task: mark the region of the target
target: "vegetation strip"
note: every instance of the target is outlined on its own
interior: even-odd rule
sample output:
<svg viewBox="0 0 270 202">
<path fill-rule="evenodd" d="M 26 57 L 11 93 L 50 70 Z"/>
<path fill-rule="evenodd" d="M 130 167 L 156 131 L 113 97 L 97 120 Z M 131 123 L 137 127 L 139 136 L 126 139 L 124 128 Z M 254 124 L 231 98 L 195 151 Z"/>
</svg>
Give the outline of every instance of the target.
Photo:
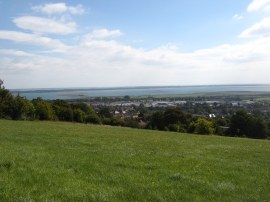
<svg viewBox="0 0 270 202">
<path fill-rule="evenodd" d="M 59 100 L 47 101 L 41 98 L 37 98 L 30 101 L 25 98 L 18 95 L 14 97 L 10 91 L 5 89 L 1 82 L 0 85 L 0 118 L 18 120 L 49 120 L 100 124 L 157 130 L 203 134 L 214 134 L 226 136 L 232 136 L 265 139 L 269 136 L 270 117 L 269 104 L 266 100 L 258 103 L 249 100 L 235 103 L 225 104 L 218 101 L 205 101 L 203 97 L 198 97 L 199 101 L 190 102 L 184 101 L 175 101 L 174 104 L 167 102 L 156 102 L 153 106 L 145 107 L 143 103 L 139 103 L 132 102 L 132 98 L 126 96 L 123 98 L 127 103 L 114 104 L 110 103 L 109 105 L 104 104 L 108 99 L 104 99 L 98 103 L 76 102 L 70 102 L 63 100 Z M 208 116 L 204 115 L 208 112 Z"/>
</svg>

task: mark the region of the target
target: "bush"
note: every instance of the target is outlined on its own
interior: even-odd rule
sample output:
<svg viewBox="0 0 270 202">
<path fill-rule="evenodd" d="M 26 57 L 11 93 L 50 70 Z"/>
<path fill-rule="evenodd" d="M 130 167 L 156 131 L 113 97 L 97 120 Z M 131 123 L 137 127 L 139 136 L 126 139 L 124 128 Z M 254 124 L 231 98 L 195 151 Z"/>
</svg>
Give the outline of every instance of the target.
<svg viewBox="0 0 270 202">
<path fill-rule="evenodd" d="M 179 124 L 169 124 L 168 126 L 168 130 L 171 131 L 175 132 L 179 132 L 179 128 L 180 128 Z"/>
<path fill-rule="evenodd" d="M 39 119 L 40 120 L 51 120 L 55 119 L 54 112 L 52 106 L 46 101 L 41 98 L 37 98 L 37 99 L 32 100 L 32 102 L 35 108 L 35 118 Z"/>
<path fill-rule="evenodd" d="M 17 96 L 13 99 L 12 103 L 11 107 L 10 105 L 11 113 L 10 115 L 13 120 L 33 120 L 35 116 L 35 109 L 32 103 L 26 99 L 22 97 L 18 96 Z"/>
<path fill-rule="evenodd" d="M 94 114 L 88 114 L 90 115 L 86 115 L 85 120 L 86 123 L 101 124 L 101 120 L 98 115 Z"/>
<path fill-rule="evenodd" d="M 121 119 L 116 117 L 111 117 L 113 118 L 104 118 L 102 122 L 104 122 L 102 123 L 106 125 L 119 126 L 124 126 L 125 123 L 124 120 Z"/>
<path fill-rule="evenodd" d="M 64 121 L 73 121 L 73 111 L 70 105 L 66 101 L 62 100 L 55 100 L 52 105 L 52 106 L 54 110 L 55 114 L 59 120 Z"/>
<path fill-rule="evenodd" d="M 85 122 L 85 113 L 80 109 L 74 109 L 73 112 L 73 120 L 76 122 L 82 123 Z"/>
<path fill-rule="evenodd" d="M 128 119 L 130 120 L 126 120 L 124 124 L 126 127 L 135 128 L 140 128 L 140 126 L 138 122 L 134 120 Z"/>
<path fill-rule="evenodd" d="M 195 123 L 195 133 L 202 134 L 213 134 L 214 132 L 214 130 L 212 122 L 202 118 L 199 118 Z"/>
</svg>

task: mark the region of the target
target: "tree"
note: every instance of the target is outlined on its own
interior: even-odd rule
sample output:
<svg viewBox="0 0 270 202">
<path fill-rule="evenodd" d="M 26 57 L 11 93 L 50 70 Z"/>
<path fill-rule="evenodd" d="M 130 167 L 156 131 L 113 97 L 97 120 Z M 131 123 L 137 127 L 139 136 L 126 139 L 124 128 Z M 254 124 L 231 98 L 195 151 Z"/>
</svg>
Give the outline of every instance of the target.
<svg viewBox="0 0 270 202">
<path fill-rule="evenodd" d="M 86 116 L 84 111 L 83 111 L 80 109 L 76 109 L 78 108 L 74 109 L 73 110 L 73 120 L 76 122 L 82 123 L 85 122 L 85 116 Z"/>
<path fill-rule="evenodd" d="M 249 125 L 250 120 L 249 122 L 250 116 L 244 111 L 238 111 L 231 117 L 230 122 L 229 134 L 231 134 L 233 136 L 244 136 L 248 133 L 249 129 L 247 128 L 251 127 Z"/>
<path fill-rule="evenodd" d="M 171 109 L 167 109 L 164 113 L 163 121 L 164 121 L 165 126 L 167 126 L 171 124 L 180 124 L 184 125 L 188 124 L 188 122 L 186 114 L 183 112 L 178 108 L 169 108 Z"/>
<path fill-rule="evenodd" d="M 72 105 L 70 106 L 74 109 L 78 109 L 82 110 L 85 114 L 91 114 L 95 113 L 94 109 L 89 105 L 85 103 L 81 102 L 77 103 L 70 104 Z"/>
<path fill-rule="evenodd" d="M 103 124 L 107 125 L 118 126 L 124 126 L 125 123 L 124 120 L 120 119 L 122 118 L 115 117 L 111 117 L 113 118 L 104 118 L 103 120 Z"/>
<path fill-rule="evenodd" d="M 161 111 L 157 111 L 153 113 L 150 119 L 150 121 L 149 125 L 151 129 L 153 129 L 164 130 L 165 128 L 165 126 L 163 120 L 163 113 Z"/>
<path fill-rule="evenodd" d="M 64 121 L 73 121 L 73 111 L 70 105 L 70 104 L 63 100 L 55 100 L 52 105 L 53 109 L 55 113 L 55 114 L 59 120 Z"/>
<path fill-rule="evenodd" d="M 264 120 L 263 120 L 259 118 L 254 118 L 253 120 L 251 133 L 250 133 L 248 137 L 262 139 L 267 138 L 269 134 L 268 131 L 268 127 Z"/>
<path fill-rule="evenodd" d="M 13 120 L 20 120 L 18 119 L 26 120 L 30 120 L 34 119 L 35 115 L 35 109 L 32 103 L 28 100 L 18 95 L 14 98 L 11 106 L 10 107 L 11 114 L 10 115 Z"/>
<path fill-rule="evenodd" d="M 126 127 L 135 128 L 140 128 L 140 126 L 138 122 L 134 120 L 130 119 L 126 119 L 128 120 L 125 120 L 124 126 Z"/>
<path fill-rule="evenodd" d="M 233 136 L 247 137 L 254 138 L 266 138 L 268 135 L 268 131 L 266 123 L 261 119 L 253 116 L 245 111 L 238 111 L 231 117 L 230 121 L 230 125 L 228 133 Z"/>
<path fill-rule="evenodd" d="M 125 97 L 124 95 L 124 100 L 126 101 L 130 101 L 130 96 L 126 95 Z"/>
<path fill-rule="evenodd" d="M 2 86 L 4 82 L 1 78 L 0 80 L 0 89 L 2 89 Z M 4 90 L 4 87 L 3 88 Z"/>
<path fill-rule="evenodd" d="M 101 124 L 101 120 L 99 116 L 97 114 L 94 113 L 86 115 L 85 120 L 86 123 Z"/>
<path fill-rule="evenodd" d="M 169 124 L 168 127 L 169 131 L 178 132 L 179 132 L 180 126 L 179 124 Z"/>
<path fill-rule="evenodd" d="M 41 98 L 35 98 L 37 99 L 33 99 L 32 102 L 35 108 L 35 118 L 39 119 L 40 120 L 53 120 L 54 118 L 54 112 L 52 106 L 46 101 Z"/>
<path fill-rule="evenodd" d="M 0 118 L 6 118 L 11 117 L 11 112 L 12 114 L 11 108 L 13 101 L 13 95 L 9 92 L 11 91 L 6 90 L 3 85 L 3 80 L 0 79 L 0 85 L 1 83 L 0 88 Z"/>
<path fill-rule="evenodd" d="M 113 116 L 109 108 L 108 107 L 104 107 L 100 109 L 99 114 L 102 118 L 112 118 Z"/>
<path fill-rule="evenodd" d="M 212 122 L 202 118 L 199 118 L 195 123 L 195 133 L 202 134 L 213 134 L 214 131 L 213 124 Z"/>
</svg>

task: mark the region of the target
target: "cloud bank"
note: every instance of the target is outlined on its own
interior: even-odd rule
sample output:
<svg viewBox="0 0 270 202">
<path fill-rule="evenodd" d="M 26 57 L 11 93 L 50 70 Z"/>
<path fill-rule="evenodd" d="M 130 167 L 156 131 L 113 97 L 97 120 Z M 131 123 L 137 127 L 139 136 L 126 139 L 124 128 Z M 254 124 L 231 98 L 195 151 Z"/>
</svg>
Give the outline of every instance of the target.
<svg viewBox="0 0 270 202">
<path fill-rule="evenodd" d="M 21 16 L 13 19 L 14 24 L 21 30 L 17 31 L 0 30 L 0 39 L 9 41 L 15 44 L 23 44 L 25 48 L 21 49 L 0 49 L 0 75 L 4 76 L 9 88 L 42 87 L 76 87 L 119 86 L 174 85 L 222 84 L 253 83 L 269 83 L 270 45 L 270 19 L 266 17 L 260 22 L 252 25 L 241 33 L 239 41 L 233 44 L 222 44 L 218 46 L 189 52 L 182 52 L 173 44 L 165 45 L 148 50 L 141 48 L 136 48 L 121 42 L 122 31 L 118 29 L 99 28 L 86 32 L 79 32 L 78 26 L 72 19 L 64 20 L 61 15 L 70 14 L 82 14 L 86 11 L 81 5 L 73 6 L 68 6 L 64 3 L 38 5 L 32 8 L 38 13 L 50 15 L 46 17 L 27 15 Z M 260 1 L 254 1 L 248 6 L 247 11 L 267 10 L 267 3 Z M 67 38 L 70 45 L 62 39 L 63 35 L 67 37 L 76 33 L 76 37 Z M 38 50 L 31 48 L 38 46 Z M 235 16 L 239 20 L 240 16 Z"/>
</svg>

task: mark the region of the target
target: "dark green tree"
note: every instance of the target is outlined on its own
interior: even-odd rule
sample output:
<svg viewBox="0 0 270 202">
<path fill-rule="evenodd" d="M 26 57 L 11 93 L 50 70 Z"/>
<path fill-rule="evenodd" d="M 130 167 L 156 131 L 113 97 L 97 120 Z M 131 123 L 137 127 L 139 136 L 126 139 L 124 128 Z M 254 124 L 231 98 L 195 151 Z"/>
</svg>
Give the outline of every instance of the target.
<svg viewBox="0 0 270 202">
<path fill-rule="evenodd" d="M 74 109 L 78 109 L 82 110 L 85 114 L 91 114 L 95 113 L 95 110 L 89 105 L 85 103 L 81 102 L 77 103 L 70 104 L 72 105 L 70 106 Z"/>
<path fill-rule="evenodd" d="M 52 104 L 53 109 L 55 113 L 55 114 L 59 120 L 64 121 L 73 121 L 73 111 L 70 104 L 63 100 L 55 100 Z"/>
<path fill-rule="evenodd" d="M 73 121 L 81 123 L 85 122 L 85 118 L 86 116 L 85 112 L 80 109 L 76 108 L 77 109 L 73 109 Z"/>
<path fill-rule="evenodd" d="M 166 127 L 167 126 L 171 124 L 179 124 L 186 125 L 188 124 L 188 120 L 187 115 L 178 108 L 171 108 L 167 109 L 164 113 L 163 121 Z"/>
<path fill-rule="evenodd" d="M 100 117 L 105 118 L 112 118 L 113 116 L 111 112 L 110 108 L 106 107 L 102 107 L 99 112 Z"/>
<path fill-rule="evenodd" d="M 102 121 L 102 123 L 106 125 L 119 126 L 124 126 L 125 123 L 123 119 L 117 117 L 114 117 L 110 118 L 104 118 Z"/>
<path fill-rule="evenodd" d="M 25 98 L 21 97 L 18 95 L 13 99 L 12 104 L 10 107 L 11 114 L 11 118 L 15 120 L 33 120 L 35 117 L 35 110 L 34 106 L 30 101 Z"/>
<path fill-rule="evenodd" d="M 165 126 L 163 120 L 163 113 L 161 111 L 157 111 L 153 113 L 150 119 L 149 126 L 152 129 L 164 130 L 165 128 Z"/>
<path fill-rule="evenodd" d="M 238 111 L 231 117 L 230 122 L 230 127 L 228 133 L 232 136 L 248 137 L 253 138 L 266 138 L 268 135 L 268 131 L 267 124 L 261 119 L 253 116 L 245 111 L 241 110 L 243 111 Z"/>
<path fill-rule="evenodd" d="M 14 100 L 12 93 L 11 95 L 10 91 L 6 90 L 3 85 L 3 80 L 0 79 L 0 110 L 0 118 L 11 118 L 12 113 L 11 106 L 12 108 L 13 98 Z"/>
<path fill-rule="evenodd" d="M 0 89 L 5 88 L 3 87 L 2 86 L 4 82 L 1 78 L 0 80 Z"/>
<path fill-rule="evenodd" d="M 93 113 L 91 114 L 86 115 L 85 120 L 86 123 L 99 124 L 101 124 L 101 120 L 99 116 L 97 114 Z"/>
<path fill-rule="evenodd" d="M 32 104 L 34 105 L 35 111 L 35 118 L 41 120 L 54 120 L 55 117 L 53 109 L 50 103 L 49 103 L 41 98 L 37 98 L 32 100 Z"/>
</svg>

